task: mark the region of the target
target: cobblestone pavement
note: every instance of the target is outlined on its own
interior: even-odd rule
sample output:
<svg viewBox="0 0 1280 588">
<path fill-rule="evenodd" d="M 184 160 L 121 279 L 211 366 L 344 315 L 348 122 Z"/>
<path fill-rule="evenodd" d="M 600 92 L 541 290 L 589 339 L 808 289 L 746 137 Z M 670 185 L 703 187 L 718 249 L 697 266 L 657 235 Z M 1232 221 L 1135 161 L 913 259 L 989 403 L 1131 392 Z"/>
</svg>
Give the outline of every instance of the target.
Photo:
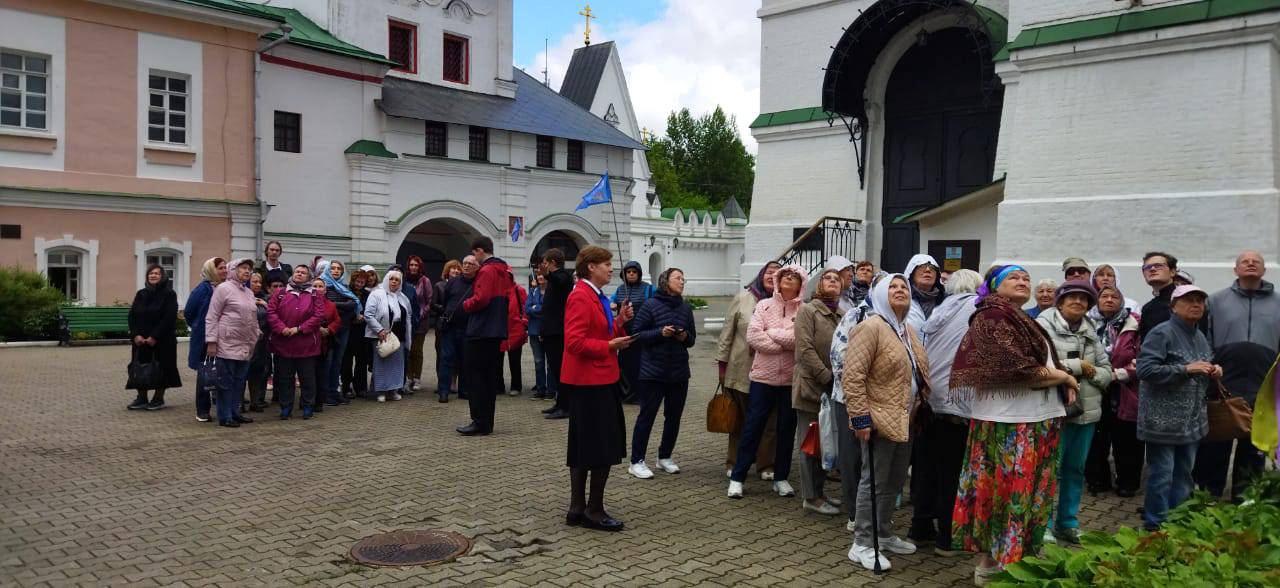
<svg viewBox="0 0 1280 588">
<path fill-rule="evenodd" d="M 192 373 L 184 368 L 185 389 L 170 391 L 167 409 L 153 413 L 124 411 L 131 394 L 123 390 L 128 347 L 0 349 L 0 585 L 429 585 L 819 585 L 942 586 L 970 581 L 970 559 L 943 559 L 922 553 L 893 557 L 893 571 L 878 580 L 845 558 L 851 539 L 843 518 L 803 513 L 798 500 L 770 495 L 766 481 L 749 480 L 745 500 L 725 498 L 724 435 L 705 433 L 705 404 L 714 389 L 713 336 L 704 336 L 695 347 L 695 378 L 675 456 L 683 472 L 642 481 L 614 468 L 606 506 L 627 524 L 626 532 L 610 534 L 566 527 L 562 519 L 568 499 L 564 449 L 566 422 L 539 419 L 545 403 L 506 396 L 498 401 L 496 434 L 482 438 L 460 438 L 452 429 L 467 420 L 466 402 L 438 403 L 426 392 L 397 403 L 360 402 L 330 410 L 310 421 L 280 421 L 258 413 L 259 422 L 234 430 L 194 421 Z M 474 540 L 473 551 L 455 562 L 428 568 L 369 568 L 346 561 L 347 550 L 361 537 L 397 529 L 455 530 Z M 1137 524 L 1137 499 L 1085 498 L 1081 516 L 1085 529 L 1108 529 Z M 894 520 L 902 528 L 911 508 L 903 507 Z M 627 406 L 628 426 L 635 420 L 636 407 Z M 655 430 L 649 451 L 655 451 L 660 432 Z"/>
</svg>

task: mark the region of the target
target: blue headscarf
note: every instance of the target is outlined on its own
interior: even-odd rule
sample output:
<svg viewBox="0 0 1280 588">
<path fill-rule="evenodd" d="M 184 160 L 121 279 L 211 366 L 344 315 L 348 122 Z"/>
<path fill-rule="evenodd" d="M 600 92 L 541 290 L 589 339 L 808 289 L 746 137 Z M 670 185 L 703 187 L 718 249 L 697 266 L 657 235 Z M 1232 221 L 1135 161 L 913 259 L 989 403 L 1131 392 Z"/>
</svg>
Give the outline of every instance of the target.
<svg viewBox="0 0 1280 588">
<path fill-rule="evenodd" d="M 1030 273 L 1022 267 L 1015 264 L 1010 264 L 1001 267 L 996 271 L 992 273 L 991 278 L 982 284 L 977 291 L 977 297 L 975 303 L 980 302 L 986 297 L 996 292 L 999 286 L 1007 276 L 1016 271 Z"/>
<path fill-rule="evenodd" d="M 341 279 L 346 276 L 345 264 L 342 265 L 343 269 L 343 275 L 336 279 L 331 276 L 330 271 L 332 261 L 320 261 L 320 267 L 317 268 L 321 278 L 329 289 L 336 291 L 343 296 L 353 300 L 356 304 L 356 313 L 359 314 L 363 313 L 363 306 L 358 298 Z"/>
</svg>

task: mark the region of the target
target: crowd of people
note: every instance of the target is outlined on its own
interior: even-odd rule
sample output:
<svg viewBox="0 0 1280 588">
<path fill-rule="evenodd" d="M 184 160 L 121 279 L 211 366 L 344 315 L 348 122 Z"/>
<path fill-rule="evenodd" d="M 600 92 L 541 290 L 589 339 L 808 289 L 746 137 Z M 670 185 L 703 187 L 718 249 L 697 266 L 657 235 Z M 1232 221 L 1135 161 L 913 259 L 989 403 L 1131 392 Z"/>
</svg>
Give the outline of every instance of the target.
<svg viewBox="0 0 1280 588">
<path fill-rule="evenodd" d="M 915 553 L 923 541 L 940 557 L 977 553 L 976 584 L 1051 542 L 1079 543 L 1082 496 L 1112 491 L 1125 498 L 1143 491 L 1143 525 L 1155 530 L 1195 486 L 1233 500 L 1264 467 L 1265 456 L 1247 440 L 1207 442 L 1206 401 L 1223 388 L 1251 403 L 1280 349 L 1280 304 L 1259 253 L 1245 250 L 1235 261 L 1235 282 L 1211 296 L 1165 252 L 1145 254 L 1140 269 L 1153 298 L 1140 307 L 1120 290 L 1116 269 L 1072 256 L 1062 263 L 1063 279 L 1032 282 L 1030 272 L 1015 264 L 996 265 L 982 275 L 970 270 L 946 271 L 929 255 L 915 255 L 900 274 L 836 256 L 812 273 L 799 266 L 768 262 L 732 301 L 715 349 L 720 387 L 731 402 L 738 424 L 729 436 L 725 465 L 729 498 L 743 498 L 751 469 L 781 497 L 796 496 L 789 477 L 793 461 L 799 464 L 800 508 L 825 515 L 847 514 L 851 559 L 869 569 L 890 569 L 890 555 Z M 612 253 L 598 246 L 583 247 L 569 271 L 562 250 L 548 250 L 524 287 L 483 236 L 462 260 L 448 261 L 438 279 L 427 277 L 417 256 L 379 273 L 369 265 L 350 271 L 339 261 L 321 259 L 295 268 L 281 262 L 281 244 L 268 243 L 264 261 L 209 259 L 182 312 L 192 334 L 187 366 L 196 371 L 196 420 L 232 427 L 253 421 L 244 413 L 265 411 L 268 390 L 284 421 L 300 410 L 303 420 L 357 397 L 385 403 L 422 390 L 425 338 L 434 330 L 436 393 L 441 403 L 456 394 L 469 402 L 471 420 L 456 430 L 466 437 L 494 432 L 496 395 L 522 393 L 521 351 L 527 342 L 534 358 L 533 400 L 555 400 L 543 412 L 548 420 L 567 419 L 571 498 L 566 523 L 612 532 L 625 526 L 604 509 L 609 469 L 627 457 L 631 476 L 652 479 L 647 450 L 660 408 L 664 418 L 655 467 L 671 475 L 681 470 L 674 457 L 693 368 L 688 355 L 698 336 L 681 269 L 669 268 L 648 284 L 638 263 L 627 262 L 611 297 L 603 291 L 614 277 Z M 165 390 L 182 386 L 176 364 L 176 297 L 162 267 L 152 266 L 129 314 L 135 361 L 156 361 L 163 369 L 128 409 L 163 408 Z M 835 461 L 797 448 L 834 422 Z M 894 534 L 890 523 L 910 479 L 912 518 L 906 539 Z M 628 451 L 623 403 L 640 404 Z M 503 378 L 504 355 L 511 375 L 509 389 Z M 838 477 L 839 494 L 824 488 Z"/>
</svg>

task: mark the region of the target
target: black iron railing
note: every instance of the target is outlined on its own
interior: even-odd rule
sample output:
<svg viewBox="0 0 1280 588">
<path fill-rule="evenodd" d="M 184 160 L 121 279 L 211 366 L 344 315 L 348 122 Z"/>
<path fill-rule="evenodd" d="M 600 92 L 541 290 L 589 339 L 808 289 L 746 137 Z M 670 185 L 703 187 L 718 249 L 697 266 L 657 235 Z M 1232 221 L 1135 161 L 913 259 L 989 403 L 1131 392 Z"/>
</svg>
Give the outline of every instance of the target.
<svg viewBox="0 0 1280 588">
<path fill-rule="evenodd" d="M 776 260 L 783 265 L 798 264 L 811 274 L 818 269 L 824 266 L 831 256 L 840 255 L 854 261 L 858 261 L 857 250 L 858 236 L 861 230 L 862 220 L 838 217 L 824 216 L 798 237 Z"/>
</svg>

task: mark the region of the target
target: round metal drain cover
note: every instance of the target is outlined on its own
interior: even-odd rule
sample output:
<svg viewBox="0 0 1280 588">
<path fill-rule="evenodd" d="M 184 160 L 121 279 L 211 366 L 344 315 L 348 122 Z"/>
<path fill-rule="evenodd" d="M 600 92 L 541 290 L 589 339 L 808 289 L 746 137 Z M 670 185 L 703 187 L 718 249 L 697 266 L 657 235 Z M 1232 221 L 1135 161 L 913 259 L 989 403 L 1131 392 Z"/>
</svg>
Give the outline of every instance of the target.
<svg viewBox="0 0 1280 588">
<path fill-rule="evenodd" d="M 447 562 L 466 553 L 471 547 L 470 539 L 455 532 L 402 530 L 366 537 L 355 544 L 349 552 L 350 558 L 359 563 L 378 566 L 414 566 L 429 565 Z"/>
</svg>

